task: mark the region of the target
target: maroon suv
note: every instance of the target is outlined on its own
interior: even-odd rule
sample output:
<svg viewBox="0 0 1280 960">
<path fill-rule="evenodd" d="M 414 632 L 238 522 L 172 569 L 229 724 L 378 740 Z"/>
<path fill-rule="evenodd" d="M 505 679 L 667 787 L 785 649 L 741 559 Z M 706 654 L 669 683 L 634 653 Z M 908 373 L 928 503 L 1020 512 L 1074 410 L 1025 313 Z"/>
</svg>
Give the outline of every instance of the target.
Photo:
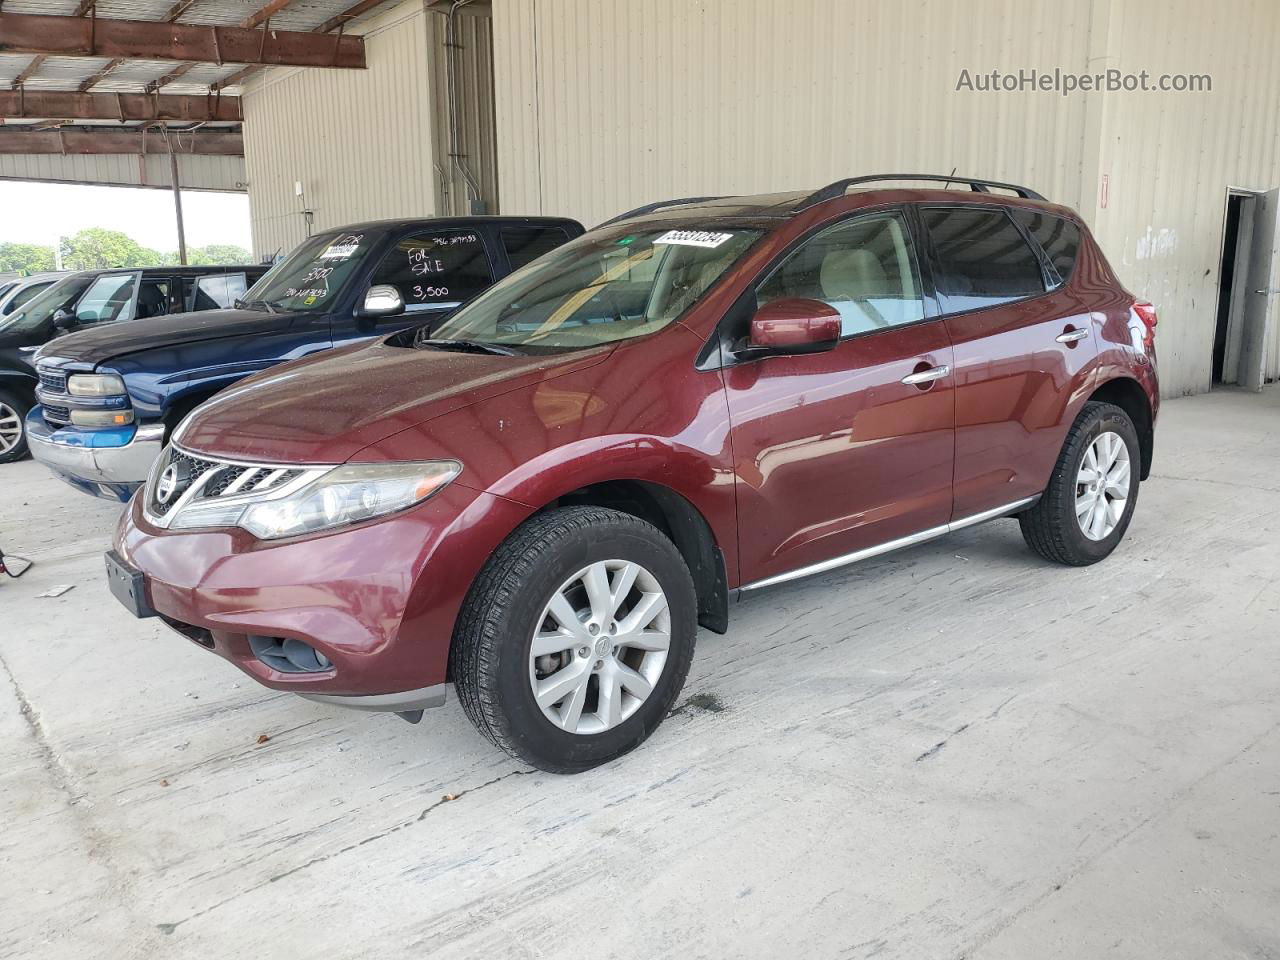
<svg viewBox="0 0 1280 960">
<path fill-rule="evenodd" d="M 815 192 L 675 201 L 643 208 L 593 230 L 506 278 L 441 325 L 287 364 L 219 395 L 185 422 L 128 509 L 107 564 L 114 592 L 137 616 L 156 616 L 266 685 L 329 703 L 417 716 L 443 701 L 450 680 L 469 718 L 498 746 L 547 771 L 580 771 L 631 750 L 665 718 L 687 675 L 698 625 L 724 632 L 730 596 L 835 568 L 994 518 L 1016 516 L 1031 549 L 1048 560 L 1083 566 L 1105 558 L 1123 537 L 1150 463 L 1158 397 L 1152 307 L 1125 292 L 1079 217 L 1022 187 L 963 179 L 972 191 L 870 187 L 871 182 L 950 179 L 894 176 L 843 180 Z"/>
</svg>

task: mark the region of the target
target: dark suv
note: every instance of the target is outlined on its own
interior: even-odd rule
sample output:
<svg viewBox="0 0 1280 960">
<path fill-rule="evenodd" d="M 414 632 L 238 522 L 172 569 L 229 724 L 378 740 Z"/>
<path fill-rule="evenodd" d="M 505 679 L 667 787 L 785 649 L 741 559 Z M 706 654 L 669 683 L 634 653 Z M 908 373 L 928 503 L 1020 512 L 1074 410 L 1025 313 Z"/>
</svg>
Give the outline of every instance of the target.
<svg viewBox="0 0 1280 960">
<path fill-rule="evenodd" d="M 1158 398 L 1152 306 L 1125 292 L 1079 217 L 1023 188 L 969 180 L 974 192 L 875 187 L 860 177 L 810 192 L 660 203 L 593 230 L 499 283 L 426 336 L 408 332 L 291 364 L 235 387 L 185 421 L 123 518 L 107 563 L 112 590 L 138 616 L 155 615 L 267 686 L 329 703 L 409 714 L 442 702 L 450 679 L 468 716 L 492 742 L 542 769 L 577 772 L 640 744 L 668 714 L 691 662 L 697 624 L 723 633 L 732 596 L 840 567 L 998 517 L 1017 517 L 1028 545 L 1045 559 L 1078 566 L 1102 560 L 1121 542 L 1151 463 Z"/>
<path fill-rule="evenodd" d="M 90 270 L 65 274 L 19 308 L 0 318 L 0 463 L 25 457 L 29 445 L 23 419 L 35 403 L 36 377 L 31 358 L 41 345 L 67 332 L 138 319 L 227 307 L 268 270 L 264 265 L 234 266 L 212 266 Z"/>
<path fill-rule="evenodd" d="M 33 454 L 59 477 L 88 494 L 124 501 L 141 484 L 172 429 L 197 406 L 240 379 L 284 361 L 402 329 L 437 323 L 501 277 L 583 232 L 580 223 L 560 218 L 467 217 L 379 221 L 348 226 L 308 238 L 229 308 L 193 316 L 172 316 L 59 338 L 37 355 L 40 404 L 26 419 Z"/>
</svg>

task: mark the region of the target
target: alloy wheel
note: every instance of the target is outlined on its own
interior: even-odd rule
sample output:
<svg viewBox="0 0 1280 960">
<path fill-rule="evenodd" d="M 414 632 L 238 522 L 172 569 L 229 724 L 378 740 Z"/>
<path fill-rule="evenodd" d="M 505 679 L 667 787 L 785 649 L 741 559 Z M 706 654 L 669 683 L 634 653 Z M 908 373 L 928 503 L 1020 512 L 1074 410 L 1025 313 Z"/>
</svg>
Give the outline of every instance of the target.
<svg viewBox="0 0 1280 960">
<path fill-rule="evenodd" d="M 1129 494 L 1131 465 L 1128 449 L 1123 439 L 1116 433 L 1108 431 L 1098 435 L 1086 450 L 1077 473 L 1075 511 L 1078 524 L 1086 537 L 1095 541 L 1104 540 L 1113 532 L 1124 516 Z"/>
<path fill-rule="evenodd" d="M 0 454 L 10 453 L 21 441 L 23 433 L 22 418 L 18 411 L 4 402 L 0 402 Z"/>
<path fill-rule="evenodd" d="M 670 644 L 671 616 L 666 596 L 655 576 L 640 564 L 623 560 L 604 560 L 592 564 L 567 579 L 547 602 L 532 639 L 529 660 L 529 679 L 534 697 L 544 716 L 562 730 L 581 735 L 601 733 L 618 726 L 639 709 L 657 685 L 667 662 Z"/>
</svg>

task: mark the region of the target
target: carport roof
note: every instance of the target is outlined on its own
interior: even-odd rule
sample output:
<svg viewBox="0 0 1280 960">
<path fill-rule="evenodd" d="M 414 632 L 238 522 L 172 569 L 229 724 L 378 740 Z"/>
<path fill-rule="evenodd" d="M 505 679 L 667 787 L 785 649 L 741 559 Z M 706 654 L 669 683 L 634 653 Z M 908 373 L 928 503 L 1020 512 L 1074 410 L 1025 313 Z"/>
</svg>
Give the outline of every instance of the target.
<svg viewBox="0 0 1280 960">
<path fill-rule="evenodd" d="M 17 130 L 46 129 L 74 121 L 79 130 L 106 123 L 115 128 L 175 124 L 186 127 L 194 121 L 173 118 L 122 121 L 115 118 L 112 94 L 145 94 L 192 98 L 193 118 L 203 110 L 201 101 L 231 97 L 235 104 L 241 81 L 257 68 L 240 62 L 190 62 L 129 57 L 79 56 L 13 52 L 12 43 L 8 52 L 0 53 L 0 91 L 18 91 L 24 99 L 21 110 L 11 96 L 1 115 L 0 125 Z M 0 15 L 28 15 L 68 18 L 70 28 L 88 16 L 103 21 L 127 21 L 256 29 L 299 34 L 344 33 L 387 0 L 135 0 L 80 0 L 0 0 Z M 54 93 L 98 94 L 96 101 L 67 116 L 40 118 L 32 115 L 47 108 L 39 95 Z M 238 129 L 238 123 L 213 113 L 195 121 L 206 128 Z"/>
</svg>

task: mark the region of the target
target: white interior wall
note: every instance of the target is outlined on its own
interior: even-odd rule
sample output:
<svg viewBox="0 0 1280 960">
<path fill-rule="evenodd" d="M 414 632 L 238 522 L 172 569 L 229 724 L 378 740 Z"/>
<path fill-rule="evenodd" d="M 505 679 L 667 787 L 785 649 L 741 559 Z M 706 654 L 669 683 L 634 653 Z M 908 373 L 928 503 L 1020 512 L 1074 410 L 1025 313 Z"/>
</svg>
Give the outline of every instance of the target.
<svg viewBox="0 0 1280 960">
<path fill-rule="evenodd" d="M 1210 74 L 1212 93 L 1120 93 L 1106 97 L 1099 170 L 1108 177 L 1107 207 L 1098 192 L 1085 212 L 1126 287 L 1157 304 L 1160 320 L 1157 341 L 1163 390 L 1172 396 L 1209 390 L 1227 189 L 1230 185 L 1263 191 L 1280 185 L 1280 61 L 1274 49 L 1280 34 L 1280 5 L 1273 0 L 1228 0 L 1211 5 L 1192 0 L 1118 0 L 1110 4 L 1106 62 L 1130 72 Z M 1273 348 L 1268 376 L 1280 377 L 1280 357 Z"/>
<path fill-rule="evenodd" d="M 249 85 L 244 94 L 244 135 L 254 247 L 258 257 L 289 250 L 307 235 L 302 209 L 313 211 L 313 231 L 371 219 L 432 215 L 436 210 L 435 150 L 433 146 L 429 24 L 421 2 L 411 0 L 387 10 L 351 31 L 366 36 L 367 70 L 270 69 Z M 303 197 L 296 196 L 295 182 L 303 182 Z"/>
</svg>

